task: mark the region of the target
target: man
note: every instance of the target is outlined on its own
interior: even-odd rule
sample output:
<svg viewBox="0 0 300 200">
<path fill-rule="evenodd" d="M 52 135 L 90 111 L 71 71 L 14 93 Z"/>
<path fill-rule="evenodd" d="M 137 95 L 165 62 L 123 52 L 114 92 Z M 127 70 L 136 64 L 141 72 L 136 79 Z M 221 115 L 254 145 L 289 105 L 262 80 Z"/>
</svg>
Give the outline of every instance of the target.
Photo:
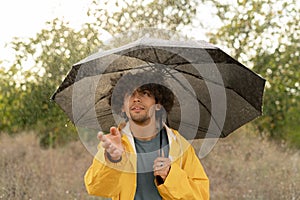
<svg viewBox="0 0 300 200">
<path fill-rule="evenodd" d="M 167 113 L 171 110 L 174 100 L 174 96 L 170 89 L 164 86 L 163 78 L 160 74 L 148 72 L 134 74 L 127 74 L 120 79 L 111 96 L 111 104 L 114 111 L 121 114 L 126 121 L 117 128 L 112 126 L 109 134 L 104 135 L 100 132 L 97 137 L 100 141 L 99 150 L 85 176 L 85 182 L 87 190 L 90 194 L 114 199 L 129 200 L 138 200 L 147 199 L 151 200 L 160 199 L 183 199 L 192 200 L 209 199 L 209 182 L 202 166 L 191 145 L 176 131 L 168 127 L 164 122 Z"/>
</svg>

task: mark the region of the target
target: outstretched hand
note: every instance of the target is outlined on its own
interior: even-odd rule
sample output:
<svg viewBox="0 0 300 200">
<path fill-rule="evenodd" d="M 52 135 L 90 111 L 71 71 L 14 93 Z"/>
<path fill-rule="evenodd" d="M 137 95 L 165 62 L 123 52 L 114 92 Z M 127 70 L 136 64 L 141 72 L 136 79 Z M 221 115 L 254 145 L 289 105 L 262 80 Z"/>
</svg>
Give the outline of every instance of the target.
<svg viewBox="0 0 300 200">
<path fill-rule="evenodd" d="M 99 132 L 97 138 L 102 142 L 102 146 L 109 155 L 112 160 L 119 160 L 121 157 L 124 150 L 121 140 L 121 134 L 119 130 L 115 127 L 111 127 L 110 129 L 110 133 L 106 135 L 105 135 L 101 132 Z"/>
</svg>

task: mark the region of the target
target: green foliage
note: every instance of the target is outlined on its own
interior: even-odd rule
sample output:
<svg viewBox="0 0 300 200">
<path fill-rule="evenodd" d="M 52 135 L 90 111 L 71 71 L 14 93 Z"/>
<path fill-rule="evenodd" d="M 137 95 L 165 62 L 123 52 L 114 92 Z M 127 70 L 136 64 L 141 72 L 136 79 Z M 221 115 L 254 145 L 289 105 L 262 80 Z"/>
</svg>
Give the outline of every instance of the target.
<svg viewBox="0 0 300 200">
<path fill-rule="evenodd" d="M 45 147 L 54 147 L 58 145 L 62 145 L 69 141 L 77 138 L 77 134 L 75 129 L 61 109 L 55 103 L 50 101 L 51 96 L 62 81 L 72 65 L 94 52 L 103 47 L 104 38 L 101 31 L 105 30 L 113 35 L 130 29 L 135 30 L 145 27 L 167 28 L 172 30 L 189 24 L 196 12 L 196 0 L 176 0 L 169 1 L 153 0 L 146 4 L 144 1 L 136 0 L 129 3 L 126 1 L 101 1 L 101 4 L 94 1 L 88 13 L 91 22 L 83 24 L 80 30 L 76 30 L 70 27 L 68 23 L 58 19 L 46 23 L 46 28 L 37 33 L 35 37 L 26 39 L 14 38 L 10 45 L 15 50 L 15 62 L 10 66 L 9 70 L 0 69 L 0 109 L 2 120 L 0 126 L 0 130 L 10 133 L 14 133 L 21 132 L 25 130 L 36 130 L 40 136 L 40 144 Z M 115 11 L 112 11 L 106 6 L 115 3 Z"/>
<path fill-rule="evenodd" d="M 291 107 L 285 120 L 285 125 L 286 123 L 285 129 L 285 133 L 284 137 L 287 141 L 290 146 L 300 149 L 300 127 L 299 123 L 300 115 L 299 109 L 300 105 L 300 101 L 298 101 L 297 107 Z"/>
<path fill-rule="evenodd" d="M 93 25 L 94 26 L 105 30 L 113 35 L 126 32 L 133 30 L 150 27 L 171 30 L 180 30 L 183 26 L 191 24 L 191 21 L 195 15 L 198 1 L 194 0 L 154 0 L 150 1 L 140 0 L 129 1 L 123 0 L 102 0 L 100 7 L 96 1 L 93 2 L 93 5 L 88 13 L 89 16 L 95 16 L 97 19 Z M 112 11 L 111 8 L 115 8 L 115 11 Z M 111 6 L 108 10 L 106 6 Z"/>
<path fill-rule="evenodd" d="M 15 106 L 11 106 L 13 105 L 17 105 L 18 101 L 15 99 L 19 99 L 21 95 L 20 94 L 20 88 L 16 88 L 15 83 L 16 85 L 15 81 L 11 80 L 11 74 L 14 72 L 7 72 L 4 68 L 0 68 L 0 109 L 1 121 L 0 126 L 1 130 L 5 130 L 10 129 L 8 130 L 13 131 L 15 128 L 14 122 L 13 118 L 14 119 L 16 115 L 16 111 Z"/>
<path fill-rule="evenodd" d="M 226 4 L 212 1 L 216 8 L 216 14 L 224 25 L 215 33 L 211 33 L 211 41 L 227 47 L 231 50 L 229 53 L 248 66 L 267 80 L 264 99 L 264 115 L 260 119 L 255 121 L 260 131 L 268 134 L 273 138 L 298 138 L 299 142 L 300 131 L 291 131 L 287 133 L 292 123 L 294 128 L 299 130 L 300 121 L 298 117 L 294 117 L 295 113 L 300 113 L 300 107 L 298 102 L 300 101 L 300 72 L 299 68 L 300 40 L 299 24 L 300 18 L 299 14 L 300 10 L 299 2 L 293 0 L 288 3 L 283 1 L 268 0 L 264 1 L 237 1 Z"/>
<path fill-rule="evenodd" d="M 51 96 L 70 68 L 73 64 L 91 53 L 93 49 L 100 45 L 96 31 L 86 27 L 79 31 L 69 28 L 67 23 L 63 22 L 58 19 L 52 21 L 47 23 L 48 27 L 37 34 L 35 38 L 30 38 L 27 40 L 23 40 L 16 38 L 12 41 L 11 45 L 16 54 L 16 60 L 7 73 L 1 72 L 1 93 L 7 98 L 2 98 L 0 104 L 4 119 L 0 129 L 11 133 L 25 130 L 36 129 L 41 136 L 41 145 L 46 146 L 53 146 L 64 143 L 75 138 L 75 129 L 72 125 L 66 126 L 69 122 L 64 114 L 55 103 L 50 101 Z M 23 70 L 28 64 L 28 60 L 31 60 L 30 70 Z"/>
<path fill-rule="evenodd" d="M 44 147 L 48 145 L 53 146 L 57 144 L 62 144 L 70 140 L 74 139 L 76 134 L 75 127 L 71 125 L 66 126 L 69 122 L 64 114 L 55 103 L 50 101 L 51 96 L 72 65 L 93 52 L 101 43 L 98 38 L 98 34 L 96 30 L 90 29 L 89 26 L 84 26 L 82 30 L 76 31 L 67 26 L 69 25 L 55 18 L 52 22 L 47 22 L 50 28 L 43 30 L 32 40 L 31 44 L 36 44 L 30 46 L 31 50 L 27 52 L 30 54 L 38 53 L 34 50 L 40 50 L 41 52 L 36 59 L 42 68 L 39 69 L 43 71 L 43 76 L 34 75 L 38 79 L 36 84 L 34 86 L 34 93 L 29 95 L 34 96 L 39 103 L 36 103 L 34 107 L 31 105 L 31 109 L 42 112 L 37 116 L 41 122 L 38 125 L 38 129 L 41 133 L 41 143 Z"/>
</svg>

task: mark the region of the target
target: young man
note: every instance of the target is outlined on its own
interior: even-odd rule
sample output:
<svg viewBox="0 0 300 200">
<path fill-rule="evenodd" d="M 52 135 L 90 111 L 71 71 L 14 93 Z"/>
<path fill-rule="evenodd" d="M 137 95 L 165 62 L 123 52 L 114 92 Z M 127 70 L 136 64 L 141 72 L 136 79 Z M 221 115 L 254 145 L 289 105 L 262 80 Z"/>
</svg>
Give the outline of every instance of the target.
<svg viewBox="0 0 300 200">
<path fill-rule="evenodd" d="M 192 147 L 180 134 L 163 123 L 165 116 L 165 112 L 169 112 L 173 106 L 174 96 L 172 92 L 160 81 L 164 79 L 158 74 L 147 73 L 127 74 L 118 81 L 118 87 L 116 86 L 112 95 L 111 104 L 114 111 L 123 115 L 126 120 L 126 124 L 122 124 L 117 128 L 112 126 L 109 134 L 104 135 L 100 132 L 97 137 L 100 141 L 99 150 L 85 176 L 85 184 L 89 194 L 123 200 L 140 200 L 147 199 L 151 200 L 160 199 L 183 199 L 192 200 L 209 199 L 209 181 L 201 164 Z"/>
</svg>

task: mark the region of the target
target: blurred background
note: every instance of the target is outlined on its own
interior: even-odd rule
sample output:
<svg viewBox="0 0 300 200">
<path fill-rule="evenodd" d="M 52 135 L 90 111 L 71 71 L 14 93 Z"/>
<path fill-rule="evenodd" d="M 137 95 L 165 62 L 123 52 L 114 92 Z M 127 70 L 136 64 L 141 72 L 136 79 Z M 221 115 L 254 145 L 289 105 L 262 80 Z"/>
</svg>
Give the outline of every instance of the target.
<svg viewBox="0 0 300 200">
<path fill-rule="evenodd" d="M 229 137 L 219 140 L 212 152 L 201 160 L 210 179 L 211 187 L 211 199 L 300 199 L 300 28 L 300 2 L 296 0 L 266 0 L 262 1 L 228 0 L 219 1 L 177 0 L 111 0 L 93 1 L 89 0 L 21 1 L 14 0 L 7 2 L 1 1 L 0 77 L 0 199 L 102 199 L 87 195 L 84 187 L 83 176 L 93 158 L 80 142 L 76 129 L 63 112 L 50 98 L 73 64 L 94 52 L 105 47 L 105 42 L 113 36 L 130 30 L 135 31 L 145 28 L 153 28 L 170 30 L 193 40 L 205 40 L 217 46 L 252 70 L 266 79 L 263 109 L 263 116 L 232 133 Z M 200 142 L 195 141 L 193 145 L 198 151 Z"/>
</svg>

